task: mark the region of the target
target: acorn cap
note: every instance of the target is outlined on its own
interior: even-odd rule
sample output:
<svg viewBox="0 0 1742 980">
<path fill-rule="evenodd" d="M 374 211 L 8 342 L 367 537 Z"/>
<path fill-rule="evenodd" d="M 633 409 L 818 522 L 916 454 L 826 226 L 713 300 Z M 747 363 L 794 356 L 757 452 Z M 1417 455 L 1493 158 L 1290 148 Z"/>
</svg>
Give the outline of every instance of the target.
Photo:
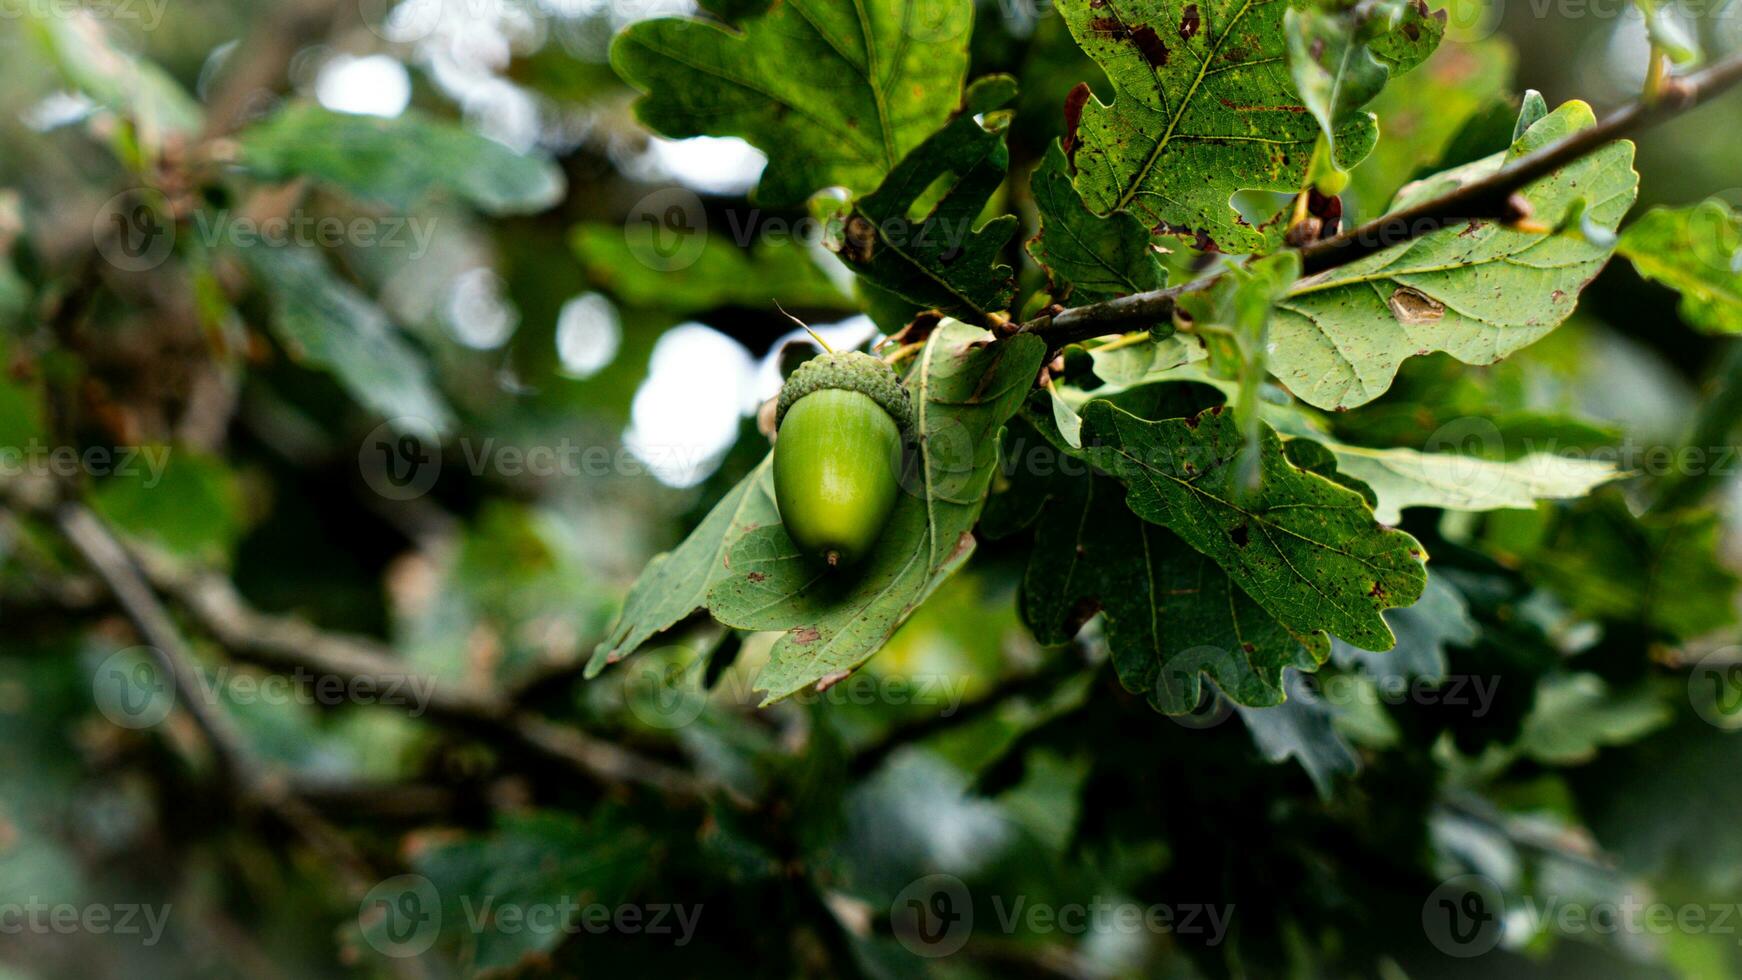
<svg viewBox="0 0 1742 980">
<path fill-rule="evenodd" d="M 807 394 L 826 389 L 839 389 L 859 392 L 871 398 L 893 418 L 899 429 L 905 432 L 911 428 L 912 410 L 909 395 L 892 367 L 877 357 L 856 351 L 822 354 L 800 365 L 788 378 L 780 391 L 776 411 L 776 429 L 782 423 L 788 410 Z"/>
</svg>

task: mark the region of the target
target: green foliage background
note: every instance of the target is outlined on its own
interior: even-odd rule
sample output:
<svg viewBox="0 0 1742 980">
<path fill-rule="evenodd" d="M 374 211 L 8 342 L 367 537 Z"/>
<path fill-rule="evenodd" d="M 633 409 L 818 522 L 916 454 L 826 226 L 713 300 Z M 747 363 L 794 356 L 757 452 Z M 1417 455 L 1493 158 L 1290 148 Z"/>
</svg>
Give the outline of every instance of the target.
<svg viewBox="0 0 1742 980">
<path fill-rule="evenodd" d="M 1648 33 L 1637 17 L 1525 4 L 1400 7 L 1385 31 L 1363 20 L 1377 5 L 1136 2 L 1109 28 L 1101 0 L 1038 7 L 962 0 L 783 0 L 654 12 L 643 5 L 445 4 L 440 25 L 411 5 L 184 1 L 23 10 L 0 20 L 0 903 L 0 977 L 582 976 L 651 968 L 682 976 L 1730 976 L 1742 974 L 1740 491 L 1735 475 L 1742 289 L 1734 138 L 1742 100 L 1719 101 L 1575 163 L 1525 194 L 1547 227 L 1471 224 L 1306 281 L 1288 251 L 1241 267 L 1205 251 L 1276 252 L 1293 191 L 1345 167 L 1344 225 L 1470 179 L 1574 131 L 1640 90 Z M 855 582 L 819 581 L 779 529 L 755 409 L 792 357 L 793 320 L 889 334 L 953 315 L 903 356 L 927 440 L 882 549 Z M 123 543 L 194 676 L 168 716 L 135 727 L 104 685 L 163 669 L 138 646 L 164 646 L 76 534 L 82 514 Z M 982 329 L 1225 271 L 1143 334 L 1057 345 Z M 686 482 L 652 474 L 631 433 L 688 396 L 733 438 Z M 523 928 L 476 912 L 493 907 L 696 908 L 695 930 Z M 408 106 L 385 119 L 322 107 L 322 79 L 349 58 L 386 56 L 410 84 Z M 1475 957 L 1454 957 L 1434 924 L 1440 896 L 1475 874 L 1512 915 Z M 1010 908 L 1228 908 L 1227 929 L 1071 927 L 1008 912 Z M 361 240 L 245 243 L 211 228 L 273 214 L 430 236 L 416 249 Z M 169 907 L 160 941 L 90 928 L 6 930 L 10 909 Z M 660 362 L 705 329 L 721 371 L 752 377 L 723 410 L 659 381 Z M 719 183 L 733 149 L 705 143 L 703 173 L 662 172 L 655 137 L 742 137 L 768 156 L 760 182 Z M 942 874 L 961 888 L 975 926 L 947 956 L 901 925 Z M 1604 930 L 1539 911 L 1634 904 L 1700 909 L 1706 926 Z M 1714 60 L 1742 46 L 1742 12 L 1724 7 L 1678 22 Z M 397 682 L 400 693 L 311 702 L 334 664 Z M 600 364 L 564 357 L 564 321 L 617 324 Z M 148 261 L 114 246 L 140 208 L 176 235 Z M 427 484 L 382 481 L 402 445 L 435 455 Z M 403 940 L 392 917 L 417 889 L 440 923 Z M 1186 59 L 1229 24 L 1220 75 Z M 112 460 L 45 471 L 56 447 Z M 569 471 L 512 464 L 561 450 Z M 829 249 L 776 233 L 826 227 Z M 251 695 L 287 675 L 299 697 Z"/>
</svg>

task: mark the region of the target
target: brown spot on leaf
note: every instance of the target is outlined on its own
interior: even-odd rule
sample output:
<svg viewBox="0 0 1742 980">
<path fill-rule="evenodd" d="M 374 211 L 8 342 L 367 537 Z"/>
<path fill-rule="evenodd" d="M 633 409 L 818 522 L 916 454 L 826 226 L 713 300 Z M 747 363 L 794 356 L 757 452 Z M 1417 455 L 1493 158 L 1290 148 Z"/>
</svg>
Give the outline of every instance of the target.
<svg viewBox="0 0 1742 980">
<path fill-rule="evenodd" d="M 856 212 L 849 217 L 845 227 L 845 238 L 840 251 L 841 257 L 850 264 L 868 264 L 872 259 L 876 241 L 876 230 L 872 223 L 860 214 Z"/>
<path fill-rule="evenodd" d="M 1199 32 L 1201 25 L 1201 16 L 1197 4 L 1188 4 L 1184 10 L 1178 32 L 1182 41 L 1188 41 Z"/>
<path fill-rule="evenodd" d="M 1077 133 L 1082 111 L 1091 94 L 1091 90 L 1087 82 L 1079 82 L 1067 95 L 1064 106 L 1064 132 L 1061 144 L 1064 153 L 1074 170 L 1074 156 L 1077 146 Z"/>
<path fill-rule="evenodd" d="M 1241 649 L 1247 654 L 1251 654 L 1256 652 L 1256 648 L 1255 645 L 1249 642 L 1243 642 L 1241 645 Z"/>
<path fill-rule="evenodd" d="M 1420 32 L 1418 25 L 1412 22 L 1407 22 L 1402 26 L 1402 30 L 1406 37 L 1411 41 L 1415 41 L 1419 40 Z"/>
<path fill-rule="evenodd" d="M 842 680 L 850 676 L 852 670 L 843 670 L 831 673 L 819 679 L 815 688 L 818 693 L 824 692 Z"/>
<path fill-rule="evenodd" d="M 1132 39 L 1152 67 L 1164 67 L 1167 63 L 1170 53 L 1151 25 L 1142 25 L 1131 32 Z"/>
<path fill-rule="evenodd" d="M 1387 302 L 1393 315 L 1398 322 L 1408 325 L 1416 325 L 1439 321 L 1444 317 L 1445 309 L 1441 302 L 1411 287 L 1403 286 L 1394 291 Z"/>
<path fill-rule="evenodd" d="M 1371 597 L 1382 599 L 1386 597 L 1386 591 L 1381 583 L 1376 582 L 1368 594 Z"/>
<path fill-rule="evenodd" d="M 748 580 L 753 583 L 759 583 L 765 580 L 767 576 L 763 573 L 757 572 L 751 572 L 746 576 Z"/>
<path fill-rule="evenodd" d="M 813 627 L 802 627 L 792 631 L 792 636 L 795 643 L 802 645 L 807 645 L 815 642 L 820 638 L 820 634 L 819 630 Z"/>
</svg>

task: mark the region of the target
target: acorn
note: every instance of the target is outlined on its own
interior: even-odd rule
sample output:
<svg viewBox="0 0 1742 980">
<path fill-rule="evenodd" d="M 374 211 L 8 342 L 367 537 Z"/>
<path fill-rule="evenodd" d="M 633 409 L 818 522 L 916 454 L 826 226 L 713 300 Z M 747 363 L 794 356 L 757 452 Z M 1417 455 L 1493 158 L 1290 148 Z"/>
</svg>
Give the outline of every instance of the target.
<svg viewBox="0 0 1742 980">
<path fill-rule="evenodd" d="M 865 352 L 829 352 L 801 364 L 783 385 L 777 403 L 773 473 L 777 508 L 790 537 L 800 548 L 832 566 L 853 564 L 867 555 L 881 533 L 898 498 L 903 436 L 913 426 L 910 398 L 891 365 Z"/>
</svg>

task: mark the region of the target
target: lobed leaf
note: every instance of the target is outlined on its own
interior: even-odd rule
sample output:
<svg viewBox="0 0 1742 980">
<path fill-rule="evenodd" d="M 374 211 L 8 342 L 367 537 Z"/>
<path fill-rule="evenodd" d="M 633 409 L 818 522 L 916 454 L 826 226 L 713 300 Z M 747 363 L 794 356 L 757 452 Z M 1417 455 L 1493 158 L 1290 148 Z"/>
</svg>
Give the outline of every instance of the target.
<svg viewBox="0 0 1742 980">
<path fill-rule="evenodd" d="M 1013 215 L 1001 215 L 976 228 L 978 217 L 1007 174 L 1008 152 L 1004 142 L 1002 114 L 983 125 L 980 116 L 991 112 L 1015 96 L 1015 82 L 1006 75 L 977 80 L 969 89 L 962 109 L 948 124 L 905 156 L 875 191 L 856 201 L 846 218 L 841 241 L 833 245 L 844 263 L 874 286 L 922 308 L 977 321 L 1008 306 L 1014 290 L 1012 271 L 998 260 L 1019 220 Z"/>
<path fill-rule="evenodd" d="M 1284 223 L 1274 218 L 1254 227 L 1229 205 L 1233 193 L 1242 190 L 1298 191 L 1305 179 L 1320 126 L 1298 101 L 1285 64 L 1284 3 L 1255 0 L 1060 0 L 1059 9 L 1080 47 L 1105 70 L 1116 94 L 1112 104 L 1089 98 L 1074 134 L 1067 134 L 1082 198 L 1098 214 L 1129 210 L 1154 233 L 1184 236 L 1231 254 L 1267 251 L 1280 243 Z M 1373 117 L 1361 113 L 1336 128 L 1350 159 L 1359 159 L 1375 142 L 1377 131 Z"/>
<path fill-rule="evenodd" d="M 1061 301 L 1067 295 L 1078 305 L 1160 288 L 1166 285 L 1167 275 L 1151 245 L 1148 230 L 1131 213 L 1117 212 L 1103 217 L 1087 208 L 1072 182 L 1063 150 L 1054 141 L 1031 179 L 1031 191 L 1040 219 L 1040 230 L 1027 244 L 1027 252 L 1051 275 L 1054 301 Z"/>
<path fill-rule="evenodd" d="M 743 137 L 770 157 L 755 196 L 770 204 L 794 204 L 823 187 L 842 186 L 854 192 L 868 192 L 956 109 L 967 67 L 972 4 L 967 0 L 793 0 L 774 5 L 766 14 L 741 19 L 738 30 L 690 18 L 658 18 L 630 25 L 612 43 L 611 62 L 621 76 L 646 94 L 635 106 L 640 121 L 673 139 L 705 135 Z"/>
<path fill-rule="evenodd" d="M 1279 304 L 1270 331 L 1270 370 L 1298 397 L 1316 407 L 1339 410 L 1364 404 L 1385 392 L 1405 358 L 1442 350 L 1469 364 L 1489 364 L 1543 337 L 1572 313 L 1580 292 L 1604 266 L 1612 249 L 1577 236 L 1518 229 L 1487 221 L 1470 221 L 1466 226 L 1441 229 L 1342 267 L 1300 281 Z M 1633 144 L 1621 140 L 1528 186 L 1522 192 L 1537 222 L 1553 227 L 1578 206 L 1597 227 L 1613 231 L 1634 200 L 1637 178 L 1632 169 Z M 1469 180 L 1596 123 L 1589 106 L 1572 101 L 1535 124 L 1508 151 L 1431 183 L 1439 191 L 1447 181 Z"/>
<path fill-rule="evenodd" d="M 710 589 L 728 574 L 727 556 L 738 541 L 757 528 L 779 522 L 772 481 L 772 453 L 722 498 L 676 549 L 653 557 L 631 588 L 623 610 L 608 636 L 598 644 L 585 670 L 588 677 L 596 676 L 605 666 L 625 658 L 657 634 L 667 630 L 704 606 Z"/>
<path fill-rule="evenodd" d="M 1288 629 L 1300 635 L 1324 631 L 1367 649 L 1389 650 L 1395 640 L 1381 614 L 1384 609 L 1414 603 L 1425 585 L 1424 552 L 1412 536 L 1378 525 L 1360 494 L 1292 465 L 1284 455 L 1279 438 L 1268 425 L 1260 426 L 1257 485 L 1253 490 L 1240 479 L 1238 462 L 1246 442 L 1231 413 L 1215 407 L 1194 417 L 1148 422 L 1105 401 L 1091 401 L 1082 411 L 1084 453 L 1089 460 L 1127 485 L 1130 508 L 1143 519 L 1169 527 L 1191 546 L 1216 561 L 1243 590 Z"/>
<path fill-rule="evenodd" d="M 1040 518 L 1023 582 L 1021 604 L 1024 617 L 1040 643 L 1067 643 L 1094 614 L 1102 614 L 1114 669 L 1125 689 L 1145 695 L 1154 709 L 1174 715 L 1194 711 L 1204 695 L 1200 679 L 1206 676 L 1231 700 L 1244 705 L 1273 705 L 1283 701 L 1282 667 L 1314 670 L 1329 654 L 1325 635 L 1300 636 L 1290 633 L 1229 580 L 1228 574 L 1165 528 L 1140 519 L 1124 504 L 1124 490 L 1116 481 L 1081 470 L 1070 474 L 1053 464 L 1046 478 L 1020 472 L 1010 493 L 1040 503 L 1027 519 Z"/>
</svg>

